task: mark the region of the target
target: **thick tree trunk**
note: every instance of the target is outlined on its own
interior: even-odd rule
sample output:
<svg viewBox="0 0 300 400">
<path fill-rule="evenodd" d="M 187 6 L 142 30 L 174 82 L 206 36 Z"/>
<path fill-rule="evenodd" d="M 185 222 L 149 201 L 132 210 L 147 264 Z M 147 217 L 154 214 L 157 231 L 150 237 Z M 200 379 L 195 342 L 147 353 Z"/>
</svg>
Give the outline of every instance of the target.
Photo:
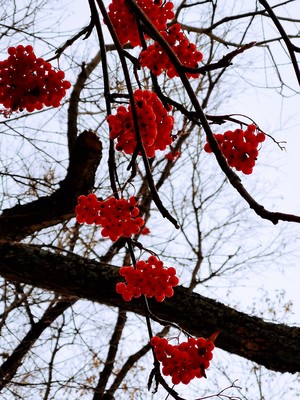
<svg viewBox="0 0 300 400">
<path fill-rule="evenodd" d="M 221 331 L 215 344 L 220 348 L 248 359 L 275 371 L 295 373 L 300 371 L 300 354 L 299 350 L 300 336 L 300 328 L 265 322 L 261 319 L 239 312 L 216 301 L 202 296 L 196 293 L 190 293 L 184 287 L 177 287 L 173 297 L 161 303 L 150 300 L 149 305 L 152 312 L 156 317 L 162 319 L 161 323 L 167 326 L 169 320 L 196 336 L 209 336 L 216 331 Z M 145 316 L 144 302 L 140 299 L 136 299 L 130 302 L 126 302 L 115 292 L 115 283 L 120 280 L 117 267 L 88 260 L 79 256 L 69 254 L 65 255 L 55 254 L 35 246 L 8 242 L 1 242 L 0 247 L 0 275 L 10 280 L 29 284 L 52 291 L 65 296 L 74 296 L 87 299 L 111 306 L 115 306 Z"/>
</svg>

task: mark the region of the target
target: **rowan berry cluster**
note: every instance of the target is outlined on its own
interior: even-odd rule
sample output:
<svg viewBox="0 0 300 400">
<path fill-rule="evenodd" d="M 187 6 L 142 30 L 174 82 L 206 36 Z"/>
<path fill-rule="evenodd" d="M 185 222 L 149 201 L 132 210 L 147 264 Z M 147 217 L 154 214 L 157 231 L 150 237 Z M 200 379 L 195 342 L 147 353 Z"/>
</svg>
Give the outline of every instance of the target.
<svg viewBox="0 0 300 400">
<path fill-rule="evenodd" d="M 41 110 L 43 106 L 50 107 L 59 107 L 61 99 L 66 95 L 66 90 L 70 88 L 71 84 L 64 79 L 65 75 L 63 71 L 55 71 L 50 63 L 41 58 L 37 58 L 31 45 L 24 46 L 19 45 L 15 47 L 9 47 L 7 51 L 10 56 L 5 60 L 0 62 L 0 102 L 7 109 L 11 111 L 21 111 L 25 109 L 29 112 L 36 110 Z"/>
<path fill-rule="evenodd" d="M 75 209 L 77 222 L 81 223 L 94 224 L 102 226 L 101 235 L 104 237 L 108 237 L 113 241 L 115 241 L 121 237 L 131 237 L 131 235 L 139 233 L 141 228 L 144 224 L 143 218 L 139 217 L 139 209 L 137 206 L 137 198 L 133 196 L 127 200 L 123 198 L 119 199 L 112 197 L 102 201 L 98 200 L 96 195 L 91 193 L 87 196 L 82 195 L 78 197 L 78 204 Z"/>
<path fill-rule="evenodd" d="M 176 270 L 172 267 L 166 268 L 163 263 L 154 256 L 150 256 L 147 261 L 141 260 L 136 263 L 135 268 L 128 266 L 120 267 L 119 274 L 125 278 L 126 283 L 122 282 L 117 283 L 116 288 L 117 293 L 122 295 L 122 296 L 125 301 L 129 301 L 133 298 L 137 298 L 143 295 L 149 298 L 155 297 L 158 302 L 162 302 L 167 297 L 172 297 L 174 293 L 173 287 L 178 285 L 179 281 L 176 275 Z"/>
<path fill-rule="evenodd" d="M 163 150 L 172 143 L 173 139 L 171 135 L 174 123 L 174 118 L 167 114 L 171 109 L 167 110 L 154 92 L 139 89 L 134 92 L 134 97 L 140 133 L 147 157 L 152 158 L 155 154 L 155 150 Z M 110 128 L 110 139 L 117 139 L 116 150 L 123 151 L 127 154 L 132 154 L 137 146 L 137 141 L 134 126 L 131 106 L 129 105 L 127 110 L 124 106 L 118 106 L 116 115 L 111 115 L 106 118 Z"/>
<path fill-rule="evenodd" d="M 203 338 L 189 338 L 187 342 L 183 342 L 178 345 L 170 345 L 167 339 L 155 336 L 151 338 L 150 342 L 154 349 L 157 360 L 162 363 L 162 371 L 163 375 L 172 377 L 173 384 L 178 384 L 181 382 L 184 384 L 188 384 L 192 379 L 196 378 L 206 377 L 205 370 L 210 366 L 210 361 L 213 357 L 212 351 L 214 348 L 214 344 L 211 340 Z"/>
<path fill-rule="evenodd" d="M 134 47 L 141 46 L 138 29 L 135 16 L 129 9 L 125 3 L 125 0 L 113 0 L 109 6 L 109 10 L 108 14 L 115 29 L 122 46 L 129 42 Z M 154 25 L 159 31 L 166 29 L 167 21 L 173 19 L 175 15 L 172 10 L 174 6 L 172 2 L 164 2 L 161 0 L 137 0 L 137 3 Z"/>
<path fill-rule="evenodd" d="M 258 154 L 259 154 L 258 147 L 265 139 L 265 134 L 261 132 L 255 133 L 257 128 L 254 124 L 250 124 L 244 132 L 242 129 L 237 129 L 233 131 L 228 131 L 223 134 L 215 134 L 214 136 L 223 154 L 227 160 L 229 166 L 234 167 L 237 171 L 241 171 L 245 174 L 251 174 L 255 165 Z M 211 153 L 212 151 L 209 143 L 205 143 L 204 149 L 207 153 Z"/>
<path fill-rule="evenodd" d="M 191 68 L 198 68 L 198 64 L 203 58 L 203 54 L 197 50 L 195 44 L 189 42 L 189 41 L 181 30 L 180 24 L 176 23 L 170 27 L 167 31 L 161 31 L 160 33 L 172 48 L 175 53 L 182 64 L 184 66 Z M 141 66 L 149 68 L 153 74 L 158 76 L 165 70 L 169 78 L 172 78 L 179 75 L 168 56 L 162 48 L 159 43 L 155 42 L 154 43 L 141 52 L 139 59 Z M 199 73 L 186 73 L 186 76 L 195 78 L 199 77 Z"/>
</svg>

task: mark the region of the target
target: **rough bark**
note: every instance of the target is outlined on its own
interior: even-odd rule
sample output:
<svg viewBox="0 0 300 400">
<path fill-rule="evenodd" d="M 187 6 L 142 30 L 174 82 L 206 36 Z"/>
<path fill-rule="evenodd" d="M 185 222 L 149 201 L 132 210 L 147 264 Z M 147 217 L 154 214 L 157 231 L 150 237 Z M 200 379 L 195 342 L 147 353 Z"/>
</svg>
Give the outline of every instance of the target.
<svg viewBox="0 0 300 400">
<path fill-rule="evenodd" d="M 60 188 L 51 195 L 42 197 L 25 205 L 17 205 L 9 209 L 4 210 L 0 217 L 0 240 L 11 240 L 18 241 L 35 232 L 47 227 L 66 221 L 74 216 L 74 209 L 79 195 L 86 194 L 91 191 L 94 185 L 95 175 L 98 166 L 102 156 L 102 145 L 99 139 L 93 131 L 85 131 L 78 136 L 73 150 L 71 154 L 67 174 L 64 180 L 60 182 Z"/>
<path fill-rule="evenodd" d="M 150 300 L 149 304 L 152 312 L 156 317 L 160 318 L 163 325 L 168 325 L 168 321 L 172 321 L 196 336 L 209 336 L 216 331 L 220 331 L 216 344 L 220 348 L 248 359 L 275 371 L 295 373 L 300 371 L 300 355 L 299 351 L 300 335 L 300 328 L 266 322 L 261 319 L 237 311 L 219 302 L 202 296 L 196 293 L 190 293 L 183 286 L 175 289 L 175 296 L 161 303 Z M 39 247 L 15 243 L 3 242 L 0 246 L 0 274 L 9 280 L 22 282 L 53 291 L 64 296 L 75 296 L 119 308 L 145 316 L 145 308 L 142 299 L 136 299 L 130 302 L 124 302 L 120 296 L 115 291 L 115 283 L 120 280 L 117 267 L 92 261 L 73 254 L 62 255 L 43 250 Z"/>
</svg>

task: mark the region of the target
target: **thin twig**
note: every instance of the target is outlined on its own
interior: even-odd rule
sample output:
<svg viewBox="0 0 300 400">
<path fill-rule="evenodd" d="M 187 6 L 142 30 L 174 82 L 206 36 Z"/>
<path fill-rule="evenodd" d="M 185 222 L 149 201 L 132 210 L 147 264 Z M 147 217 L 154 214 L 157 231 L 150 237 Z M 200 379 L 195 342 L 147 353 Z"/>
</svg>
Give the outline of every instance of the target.
<svg viewBox="0 0 300 400">
<path fill-rule="evenodd" d="M 153 200 L 163 217 L 166 218 L 178 229 L 179 227 L 177 222 L 174 218 L 164 206 L 159 196 L 155 186 L 152 174 L 150 168 L 149 163 L 143 144 L 140 133 L 136 109 L 130 77 L 125 57 L 123 53 L 123 50 L 119 41 L 117 35 L 108 15 L 105 6 L 101 0 L 97 0 L 97 3 L 100 9 L 104 19 L 112 37 L 119 55 L 120 60 L 122 67 L 128 92 L 130 99 L 130 103 L 132 110 L 134 126 L 137 141 L 142 157 L 146 173 L 147 180 L 149 187 Z"/>
<path fill-rule="evenodd" d="M 55 51 L 55 53 L 56 55 L 51 58 L 47 60 L 48 62 L 52 61 L 56 59 L 59 59 L 63 52 L 69 47 L 77 40 L 82 36 L 84 35 L 86 36 L 82 39 L 84 40 L 88 38 L 91 34 L 94 27 L 94 23 L 92 18 L 88 26 L 84 27 L 81 31 L 76 34 L 71 38 L 66 41 L 64 45 L 63 45 Z"/>
<path fill-rule="evenodd" d="M 160 34 L 134 0 L 127 0 L 135 13 L 141 20 L 154 40 L 156 40 L 167 54 L 174 66 L 191 101 L 201 124 L 207 136 L 208 141 L 220 167 L 229 180 L 231 184 L 248 204 L 250 208 L 254 210 L 261 218 L 269 220 L 274 224 L 277 224 L 280 220 L 300 223 L 300 216 L 296 215 L 278 212 L 273 212 L 265 209 L 263 205 L 259 204 L 248 192 L 242 184 L 238 175 L 229 167 L 225 158 L 220 149 L 211 129 L 207 119 L 190 83 L 185 73 L 184 68 L 171 47 L 167 42 Z"/>
<path fill-rule="evenodd" d="M 294 45 L 290 40 L 288 36 L 273 10 L 266 0 L 259 0 L 260 3 L 265 9 L 268 13 L 274 24 L 278 30 L 281 36 L 285 43 L 291 59 L 293 66 L 299 85 L 300 85 L 300 71 L 295 53 L 296 52 L 300 53 L 300 48 Z"/>
</svg>

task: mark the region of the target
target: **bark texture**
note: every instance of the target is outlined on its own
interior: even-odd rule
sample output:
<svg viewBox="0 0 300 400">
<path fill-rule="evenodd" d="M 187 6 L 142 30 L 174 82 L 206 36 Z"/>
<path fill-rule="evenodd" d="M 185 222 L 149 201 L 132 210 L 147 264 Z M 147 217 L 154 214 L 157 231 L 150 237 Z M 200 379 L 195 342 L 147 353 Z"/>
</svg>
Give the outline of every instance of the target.
<svg viewBox="0 0 300 400">
<path fill-rule="evenodd" d="M 299 351 L 300 335 L 300 328 L 266 322 L 261 319 L 235 310 L 219 302 L 202 296 L 196 293 L 190 293 L 183 286 L 175 289 L 175 296 L 161 303 L 149 300 L 149 305 L 152 313 L 161 320 L 162 325 L 168 325 L 168 321 L 172 321 L 196 336 L 209 336 L 216 331 L 221 331 L 215 344 L 220 348 L 248 359 L 275 371 L 295 373 L 300 371 L 300 355 Z M 67 296 L 75 296 L 122 309 L 145 316 L 145 307 L 142 299 L 136 299 L 130 302 L 124 302 L 121 296 L 115 292 L 115 283 L 120 280 L 118 273 L 118 267 L 90 260 L 71 254 L 63 255 L 44 250 L 36 246 L 7 242 L 1 242 L 0 247 L 0 274 L 10 280 L 29 284 Z"/>
<path fill-rule="evenodd" d="M 4 210 L 0 217 L 0 239 L 19 241 L 33 233 L 47 227 L 55 225 L 74 217 L 74 209 L 79 195 L 86 194 L 91 191 L 94 185 L 95 175 L 98 166 L 102 156 L 102 145 L 99 139 L 93 131 L 85 131 L 78 136 L 70 158 L 67 174 L 64 180 L 60 182 L 60 187 L 52 195 L 41 197 L 37 200 L 23 205 L 17 205 L 9 209 Z"/>
</svg>

